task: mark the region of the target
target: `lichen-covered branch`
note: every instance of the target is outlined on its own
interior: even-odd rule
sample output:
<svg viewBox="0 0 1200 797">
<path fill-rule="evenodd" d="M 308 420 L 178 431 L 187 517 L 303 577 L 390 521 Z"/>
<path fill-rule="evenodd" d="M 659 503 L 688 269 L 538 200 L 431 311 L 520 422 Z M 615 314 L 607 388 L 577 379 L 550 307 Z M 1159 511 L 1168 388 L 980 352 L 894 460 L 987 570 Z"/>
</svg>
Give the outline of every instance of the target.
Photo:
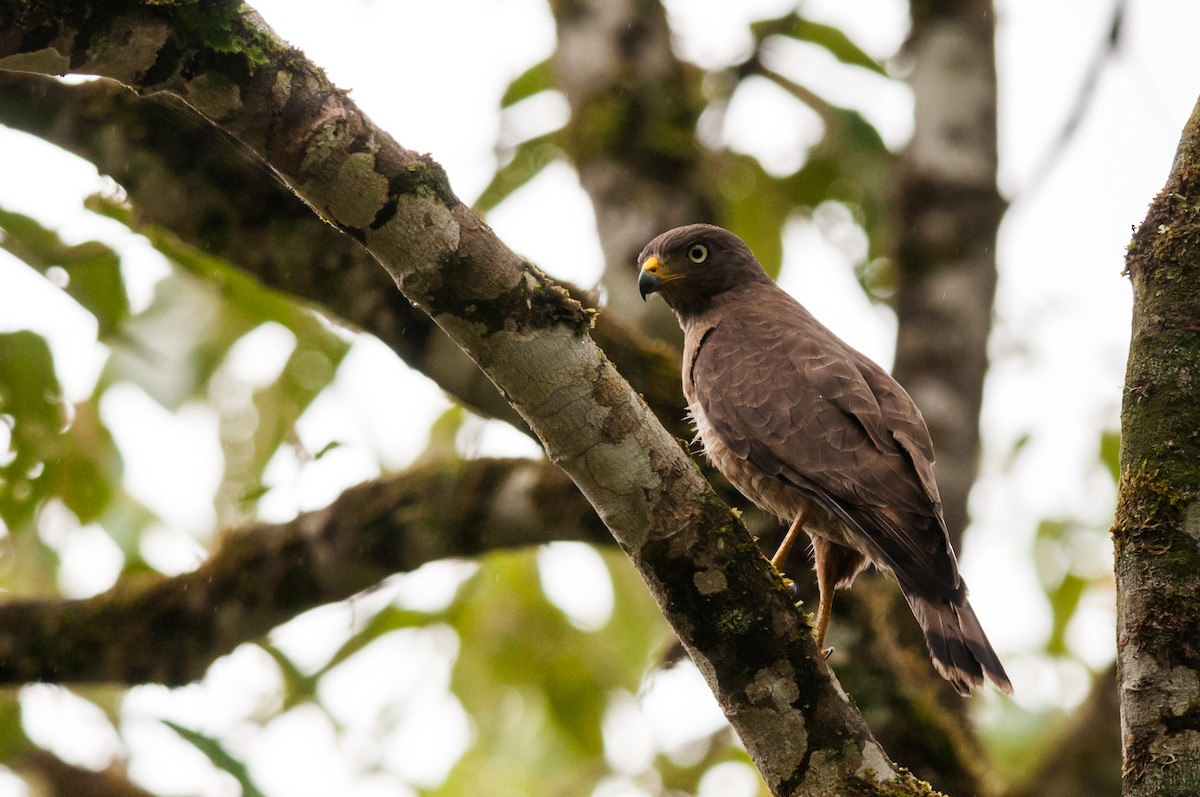
<svg viewBox="0 0 1200 797">
<path fill-rule="evenodd" d="M 313 303 L 323 311 L 382 340 L 412 368 L 426 375 L 459 402 L 486 417 L 500 418 L 526 430 L 525 424 L 482 371 L 427 316 L 408 301 L 367 251 L 323 222 L 254 157 L 168 94 L 145 99 L 110 81 L 70 85 L 42 75 L 0 72 L 0 123 L 44 139 L 87 160 L 123 186 L 139 221 L 165 228 L 188 243 L 223 258 L 267 286 Z M 678 383 L 679 353 L 607 313 L 597 319 L 592 335 L 674 435 L 687 435 Z M 583 292 L 569 287 L 573 296 L 582 297 Z"/>
<path fill-rule="evenodd" d="M 418 466 L 404 474 L 352 487 L 327 508 L 303 514 L 284 524 L 259 524 L 227 535 L 216 553 L 194 572 L 150 582 L 137 579 L 86 600 L 7 602 L 0 605 L 0 683 L 14 685 L 29 681 L 182 684 L 199 679 L 214 660 L 312 607 L 348 598 L 396 572 L 408 572 L 428 562 L 453 557 L 474 557 L 491 550 L 569 539 L 610 544 L 611 538 L 592 509 L 562 471 L 540 460 L 452 460 Z"/>
<path fill-rule="evenodd" d="M 1133 285 L 1133 325 L 1122 412 L 1121 476 L 1113 530 L 1118 608 L 1117 647 L 1124 757 L 1123 788 L 1124 795 L 1188 795 L 1200 792 L 1200 599 L 1200 397 L 1195 386 L 1200 343 L 1200 101 L 1186 124 L 1168 180 L 1134 235 L 1127 253 L 1127 271 Z"/>
<path fill-rule="evenodd" d="M 0 69 L 54 73 L 71 72 L 106 75 L 143 93 L 172 92 L 258 154 L 316 211 L 369 250 L 407 295 L 479 364 L 541 439 L 551 459 L 570 475 L 633 562 L 710 685 L 767 784 L 776 795 L 803 794 L 929 792 L 927 787 L 893 766 L 832 678 L 787 590 L 735 516 L 709 489 L 676 441 L 666 432 L 591 340 L 591 314 L 533 266 L 515 255 L 454 195 L 443 171 L 431 158 L 407 151 L 377 127 L 301 53 L 280 42 L 258 16 L 239 2 L 211 0 L 181 7 L 116 0 L 102 3 L 56 2 L 0 6 Z"/>
</svg>

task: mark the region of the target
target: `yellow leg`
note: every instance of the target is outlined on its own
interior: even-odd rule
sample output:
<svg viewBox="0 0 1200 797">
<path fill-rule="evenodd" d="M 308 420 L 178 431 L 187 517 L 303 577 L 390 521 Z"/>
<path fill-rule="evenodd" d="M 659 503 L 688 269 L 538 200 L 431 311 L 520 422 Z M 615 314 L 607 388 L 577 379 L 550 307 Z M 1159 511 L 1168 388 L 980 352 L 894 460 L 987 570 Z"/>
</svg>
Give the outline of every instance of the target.
<svg viewBox="0 0 1200 797">
<path fill-rule="evenodd" d="M 771 564 L 778 570 L 782 571 L 783 565 L 801 530 L 802 523 L 804 516 L 804 511 L 802 508 L 797 514 L 776 552 L 771 559 Z"/>
<path fill-rule="evenodd" d="M 826 562 L 827 546 L 818 542 L 814 547 L 814 560 L 819 592 L 819 603 L 816 621 L 815 641 L 818 649 L 823 651 L 827 657 L 832 650 L 824 651 L 823 645 L 831 614 L 835 588 L 834 584 L 830 583 Z"/>
</svg>

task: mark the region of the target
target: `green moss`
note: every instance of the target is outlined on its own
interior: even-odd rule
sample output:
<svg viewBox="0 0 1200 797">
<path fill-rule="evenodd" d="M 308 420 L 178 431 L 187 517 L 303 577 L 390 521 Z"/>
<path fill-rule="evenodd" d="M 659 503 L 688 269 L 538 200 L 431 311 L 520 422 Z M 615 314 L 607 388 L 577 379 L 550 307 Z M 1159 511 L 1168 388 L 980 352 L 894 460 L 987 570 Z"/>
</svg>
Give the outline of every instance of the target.
<svg viewBox="0 0 1200 797">
<path fill-rule="evenodd" d="M 160 0 L 156 5 L 172 8 L 171 19 L 178 45 L 185 50 L 209 51 L 224 55 L 234 56 L 244 67 L 246 74 L 251 75 L 256 69 L 269 63 L 272 57 L 283 52 L 284 46 L 266 30 L 248 24 L 244 16 L 246 5 L 240 0 L 223 0 L 200 3 L 193 0 L 174 2 Z"/>
<path fill-rule="evenodd" d="M 911 797 L 916 794 L 925 797 L 944 797 L 941 792 L 936 791 L 929 783 L 920 779 L 904 768 L 897 768 L 897 777 L 893 780 L 876 783 L 871 793 L 880 797 Z"/>
<path fill-rule="evenodd" d="M 1178 489 L 1176 481 L 1165 477 L 1162 469 L 1143 460 L 1135 466 L 1127 466 L 1121 478 L 1119 501 L 1112 531 L 1115 542 L 1119 545 L 1148 545 L 1156 549 L 1169 545 L 1169 534 L 1181 527 L 1183 508 L 1195 497 L 1191 491 Z"/>
<path fill-rule="evenodd" d="M 717 629 L 722 633 L 738 635 L 745 633 L 758 621 L 757 617 L 749 615 L 735 607 L 722 612 L 716 619 Z"/>
</svg>

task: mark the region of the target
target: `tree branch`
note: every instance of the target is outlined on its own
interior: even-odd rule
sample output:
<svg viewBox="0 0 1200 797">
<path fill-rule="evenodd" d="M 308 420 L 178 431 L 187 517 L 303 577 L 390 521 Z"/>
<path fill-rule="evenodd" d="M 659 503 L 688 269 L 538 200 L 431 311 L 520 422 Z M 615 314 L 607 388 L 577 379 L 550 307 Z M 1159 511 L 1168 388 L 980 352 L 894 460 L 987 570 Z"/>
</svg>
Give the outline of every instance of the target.
<svg viewBox="0 0 1200 797">
<path fill-rule="evenodd" d="M 502 419 L 528 432 L 528 427 L 475 364 L 425 314 L 408 302 L 367 251 L 323 222 L 265 169 L 258 158 L 168 94 L 143 99 L 116 83 L 101 80 L 72 86 L 42 75 L 0 72 L 0 123 L 33 134 L 88 161 L 122 185 L 134 206 L 137 222 L 163 227 L 194 246 L 224 258 L 265 285 L 312 303 L 346 323 L 381 339 L 409 366 L 429 377 L 456 400 L 483 416 Z M 592 334 L 672 433 L 688 437 L 679 387 L 679 352 L 605 313 L 597 319 Z M 573 297 L 584 300 L 584 291 L 567 286 Z"/>
<path fill-rule="evenodd" d="M 1123 788 L 1124 795 L 1182 795 L 1200 792 L 1200 601 L 1200 461 L 1200 406 L 1193 381 L 1200 356 L 1200 210 L 1200 101 L 1184 128 L 1170 175 L 1132 239 L 1126 261 L 1133 288 L 1133 325 L 1122 412 L 1121 475 L 1113 533 L 1116 561 L 1118 670 L 1124 755 Z"/>
<path fill-rule="evenodd" d="M 453 557 L 474 557 L 491 550 L 569 539 L 610 545 L 612 539 L 593 510 L 562 471 L 540 460 L 463 460 L 431 463 L 394 477 L 349 488 L 332 505 L 282 524 L 259 524 L 226 536 L 219 550 L 196 571 L 151 582 L 137 580 L 87 600 L 8 602 L 0 605 L 0 683 L 51 682 L 95 682 L 184 684 L 200 678 L 214 660 L 310 608 L 351 597 L 396 572 L 408 572 L 428 562 Z"/>
<path fill-rule="evenodd" d="M 371 252 L 413 302 L 424 310 L 482 367 L 539 436 L 552 460 L 573 479 L 634 563 L 710 685 L 774 794 L 928 792 L 928 787 L 893 767 L 832 678 L 787 590 L 734 515 L 713 494 L 672 437 L 660 426 L 588 336 L 592 316 L 535 268 L 515 255 L 454 195 L 441 168 L 431 159 L 404 149 L 376 127 L 299 52 L 281 43 L 256 14 L 237 3 L 212 0 L 185 8 L 128 2 L 24 4 L 0 8 L 0 69 L 106 75 L 145 93 L 173 92 L 259 154 L 307 203 Z"/>
</svg>

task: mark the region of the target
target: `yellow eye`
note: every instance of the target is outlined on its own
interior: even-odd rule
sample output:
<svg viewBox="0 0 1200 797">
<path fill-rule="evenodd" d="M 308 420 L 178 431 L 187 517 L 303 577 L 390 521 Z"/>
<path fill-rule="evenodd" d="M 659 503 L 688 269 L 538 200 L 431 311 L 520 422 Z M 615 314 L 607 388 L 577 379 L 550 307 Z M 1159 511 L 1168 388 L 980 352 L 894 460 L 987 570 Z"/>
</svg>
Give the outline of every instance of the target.
<svg viewBox="0 0 1200 797">
<path fill-rule="evenodd" d="M 704 262 L 708 255 L 708 251 L 707 247 L 701 244 L 693 244 L 687 251 L 687 258 L 694 263 L 699 264 Z"/>
</svg>

